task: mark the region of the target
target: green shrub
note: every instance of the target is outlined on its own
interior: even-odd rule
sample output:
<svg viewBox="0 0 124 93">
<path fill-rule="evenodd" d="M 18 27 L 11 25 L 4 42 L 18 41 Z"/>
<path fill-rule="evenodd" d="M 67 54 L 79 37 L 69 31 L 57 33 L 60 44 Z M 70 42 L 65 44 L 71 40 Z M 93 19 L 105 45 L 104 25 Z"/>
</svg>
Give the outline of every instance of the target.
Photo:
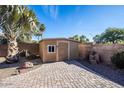
<svg viewBox="0 0 124 93">
<path fill-rule="evenodd" d="M 120 52 L 118 52 L 118 53 L 113 55 L 111 59 L 112 63 L 117 67 L 121 69 L 123 69 L 124 67 L 124 51 Z"/>
</svg>

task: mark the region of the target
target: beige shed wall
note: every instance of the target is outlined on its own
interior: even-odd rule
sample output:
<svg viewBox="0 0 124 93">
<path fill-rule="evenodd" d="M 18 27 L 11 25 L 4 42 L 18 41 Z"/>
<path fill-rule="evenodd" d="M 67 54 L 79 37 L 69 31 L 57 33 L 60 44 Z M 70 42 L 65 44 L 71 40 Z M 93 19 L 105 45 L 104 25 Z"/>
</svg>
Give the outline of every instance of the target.
<svg viewBox="0 0 124 93">
<path fill-rule="evenodd" d="M 43 62 L 49 62 L 56 61 L 56 56 L 57 48 L 55 48 L 55 53 L 48 53 L 47 47 L 49 46 L 47 45 L 55 45 L 56 46 L 57 45 L 57 41 L 56 40 L 52 41 L 54 40 L 49 41 L 51 40 L 47 41 L 45 41 L 41 42 L 40 48 L 40 52 L 42 59 Z M 42 47 L 42 48 L 41 49 L 41 47 Z"/>
<path fill-rule="evenodd" d="M 56 41 L 58 42 L 58 48 L 57 46 L 58 50 L 58 61 L 67 60 L 68 58 L 68 41 L 63 40 L 59 41 L 61 40 Z"/>
<path fill-rule="evenodd" d="M 79 55 L 78 47 L 79 43 L 74 42 L 70 41 L 70 59 L 78 59 Z"/>
<path fill-rule="evenodd" d="M 40 46 L 39 50 L 40 54 L 39 52 L 41 58 L 43 62 L 49 62 L 60 61 L 70 59 L 78 59 L 79 57 L 79 52 L 78 47 L 79 43 L 71 41 L 65 40 L 45 40 L 41 42 L 40 41 Z M 56 46 L 55 51 L 55 53 L 48 53 L 47 48 L 48 45 L 55 45 Z"/>
</svg>

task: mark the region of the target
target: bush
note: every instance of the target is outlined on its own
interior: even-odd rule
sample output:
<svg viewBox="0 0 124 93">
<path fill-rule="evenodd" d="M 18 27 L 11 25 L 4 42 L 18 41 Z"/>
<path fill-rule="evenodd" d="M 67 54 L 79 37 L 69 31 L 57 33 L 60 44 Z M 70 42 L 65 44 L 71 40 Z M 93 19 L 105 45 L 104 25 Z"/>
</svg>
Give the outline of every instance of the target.
<svg viewBox="0 0 124 93">
<path fill-rule="evenodd" d="M 123 69 L 124 67 L 124 51 L 120 52 L 118 52 L 118 53 L 113 55 L 111 59 L 112 63 L 117 67 L 121 69 Z"/>
</svg>

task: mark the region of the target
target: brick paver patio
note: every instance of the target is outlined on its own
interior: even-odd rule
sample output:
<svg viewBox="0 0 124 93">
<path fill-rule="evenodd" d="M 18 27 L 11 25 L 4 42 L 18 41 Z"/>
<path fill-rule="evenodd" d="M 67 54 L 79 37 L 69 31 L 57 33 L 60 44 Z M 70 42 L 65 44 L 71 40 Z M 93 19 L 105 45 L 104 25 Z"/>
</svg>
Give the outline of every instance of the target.
<svg viewBox="0 0 124 93">
<path fill-rule="evenodd" d="M 87 68 L 76 61 L 71 61 L 69 62 L 61 62 L 49 63 L 41 65 L 42 66 L 32 71 L 22 74 L 15 76 L 9 77 L 0 81 L 0 87 L 1 87 L 21 88 L 19 87 L 23 88 L 42 88 L 76 88 L 104 88 L 119 87 L 123 87 L 111 81 L 104 78 L 93 72 Z"/>
</svg>

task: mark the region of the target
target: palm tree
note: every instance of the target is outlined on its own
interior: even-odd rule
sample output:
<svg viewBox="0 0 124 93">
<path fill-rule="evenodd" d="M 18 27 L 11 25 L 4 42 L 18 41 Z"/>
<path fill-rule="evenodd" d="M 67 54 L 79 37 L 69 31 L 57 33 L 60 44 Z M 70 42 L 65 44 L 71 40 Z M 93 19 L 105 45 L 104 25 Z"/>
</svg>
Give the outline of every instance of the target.
<svg viewBox="0 0 124 93">
<path fill-rule="evenodd" d="M 18 45 L 17 40 L 21 34 L 23 34 L 27 33 L 31 35 L 33 35 L 35 33 L 40 31 L 39 25 L 41 24 L 39 23 L 37 18 L 36 17 L 35 13 L 31 10 L 27 8 L 28 7 L 21 5 L 23 6 L 15 5 L 17 6 L 13 5 L 7 5 L 5 6 L 0 6 L 0 29 L 2 30 L 2 34 L 3 33 L 5 38 L 7 39 L 8 43 L 8 53 L 6 58 L 9 63 L 13 62 L 17 62 L 19 60 L 18 55 Z"/>
<path fill-rule="evenodd" d="M 38 41 L 40 41 L 42 36 L 42 33 L 36 33 L 35 36 L 37 37 Z"/>
<path fill-rule="evenodd" d="M 44 24 L 42 24 L 39 26 L 40 30 L 39 32 L 35 33 L 35 36 L 38 37 L 38 42 L 40 39 L 41 36 L 42 38 L 42 33 L 44 32 L 46 28 Z"/>
<path fill-rule="evenodd" d="M 6 38 L 4 37 L 2 33 L 0 33 L 0 44 L 6 44 L 7 42 Z"/>
<path fill-rule="evenodd" d="M 19 42 L 27 42 L 25 43 L 29 42 L 32 42 L 32 35 L 29 33 L 24 33 L 20 34 L 20 35 L 17 40 Z"/>
</svg>

